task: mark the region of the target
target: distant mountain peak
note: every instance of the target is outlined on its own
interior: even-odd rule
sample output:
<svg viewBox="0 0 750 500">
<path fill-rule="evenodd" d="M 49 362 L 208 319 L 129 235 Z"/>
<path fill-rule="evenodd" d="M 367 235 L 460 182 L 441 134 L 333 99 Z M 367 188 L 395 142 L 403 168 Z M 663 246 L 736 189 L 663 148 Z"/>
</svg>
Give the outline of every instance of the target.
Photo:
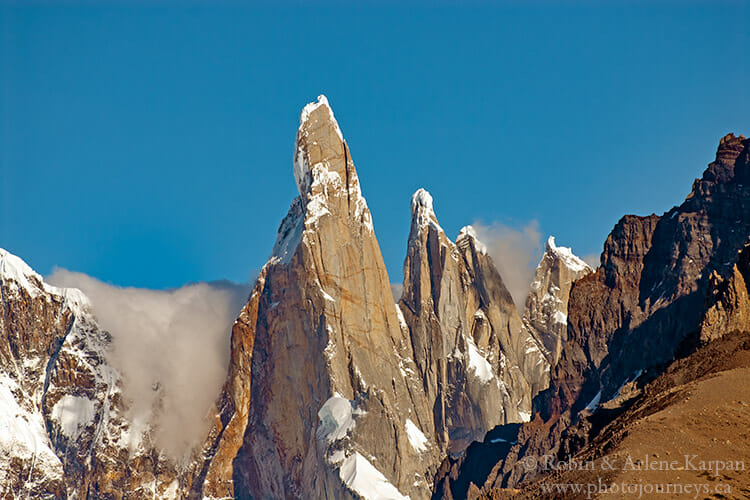
<svg viewBox="0 0 750 500">
<path fill-rule="evenodd" d="M 573 253 L 571 248 L 567 247 L 557 246 L 555 241 L 555 237 L 550 235 L 545 244 L 545 253 L 549 254 L 559 259 L 572 271 L 576 273 L 584 271 L 588 272 L 592 272 L 593 270 L 587 263 Z"/>
<path fill-rule="evenodd" d="M 483 254 L 487 254 L 487 248 L 485 244 L 481 242 L 478 237 L 475 229 L 472 225 L 468 225 L 461 228 L 458 235 L 456 239 L 456 245 L 462 248 L 466 245 L 470 244 L 470 242 L 473 242 L 474 246 L 479 252 Z"/>
<path fill-rule="evenodd" d="M 411 199 L 411 208 L 412 226 L 418 231 L 411 231 L 414 235 L 422 228 L 429 226 L 433 226 L 438 232 L 444 232 L 437 219 L 433 206 L 433 198 L 429 192 L 423 188 L 419 188 L 413 195 Z"/>
<path fill-rule="evenodd" d="M 556 246 L 555 236 L 549 236 L 545 246 L 545 252 L 535 271 L 535 278 L 526 301 L 524 319 L 535 332 L 544 345 L 549 354 L 551 363 L 555 364 L 567 339 L 567 328 L 568 302 L 571 289 L 575 281 L 593 272 L 592 268 L 573 253 L 569 247 Z"/>
</svg>

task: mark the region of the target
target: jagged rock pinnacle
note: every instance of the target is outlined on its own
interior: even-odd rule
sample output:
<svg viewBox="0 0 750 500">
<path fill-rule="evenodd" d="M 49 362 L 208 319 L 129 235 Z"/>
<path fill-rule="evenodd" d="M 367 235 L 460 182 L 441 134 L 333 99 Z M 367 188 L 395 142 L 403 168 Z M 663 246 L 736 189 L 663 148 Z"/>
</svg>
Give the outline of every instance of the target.
<svg viewBox="0 0 750 500">
<path fill-rule="evenodd" d="M 471 225 L 467 225 L 462 228 L 459 232 L 458 236 L 456 239 L 456 245 L 462 248 L 468 244 L 473 241 L 475 248 L 480 252 L 487 255 L 487 247 L 479 239 L 476 232 L 475 228 Z"/>
<path fill-rule="evenodd" d="M 562 349 L 567 339 L 567 316 L 570 291 L 575 281 L 593 272 L 592 268 L 574 254 L 570 248 L 556 246 L 554 235 L 549 237 L 545 245 L 545 252 L 536 269 L 535 278 L 526 301 L 524 319 L 535 332 L 537 336 L 543 343 L 550 357 L 550 361 L 554 365 L 558 361 Z"/>
<path fill-rule="evenodd" d="M 411 214 L 413 230 L 411 235 L 416 235 L 422 227 L 431 226 L 440 232 L 444 232 L 439 224 L 433 208 L 433 199 L 430 193 L 423 188 L 419 188 L 413 195 L 411 201 Z"/>
<path fill-rule="evenodd" d="M 303 109 L 300 115 L 300 124 L 298 129 L 295 143 L 294 164 L 294 174 L 299 193 L 304 196 L 311 183 L 311 170 L 319 165 L 330 171 L 338 173 L 343 178 L 347 157 L 342 133 L 327 99 L 324 95 L 320 95 L 317 101 L 307 104 Z"/>
</svg>

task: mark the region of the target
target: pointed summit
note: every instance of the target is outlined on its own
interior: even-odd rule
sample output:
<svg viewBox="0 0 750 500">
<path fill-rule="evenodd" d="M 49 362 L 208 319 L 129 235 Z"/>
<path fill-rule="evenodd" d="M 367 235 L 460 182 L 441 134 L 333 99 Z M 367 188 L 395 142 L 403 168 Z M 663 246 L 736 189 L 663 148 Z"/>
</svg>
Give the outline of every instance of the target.
<svg viewBox="0 0 750 500">
<path fill-rule="evenodd" d="M 310 175 L 312 168 L 322 164 L 328 170 L 338 173 L 342 178 L 346 164 L 346 152 L 343 136 L 327 99 L 324 95 L 319 95 L 317 101 L 307 104 L 303 109 L 300 115 L 300 123 L 295 141 L 294 166 L 294 174 L 299 193 L 304 195 L 312 180 Z"/>
<path fill-rule="evenodd" d="M 559 259 L 572 271 L 576 273 L 586 271 L 586 273 L 593 272 L 593 269 L 584 261 L 575 255 L 573 253 L 571 248 L 567 247 L 557 247 L 555 241 L 555 236 L 549 236 L 547 241 L 545 244 L 545 253 Z"/>
<path fill-rule="evenodd" d="M 478 252 L 487 255 L 487 247 L 478 238 L 475 228 L 471 225 L 467 225 L 460 229 L 456 242 L 457 246 L 464 248 L 472 244 Z"/>
<path fill-rule="evenodd" d="M 525 328 L 510 295 L 486 250 L 470 226 L 463 228 L 456 242 L 451 241 L 440 226 L 434 211 L 432 195 L 420 188 L 411 198 L 411 229 L 404 267 L 403 293 L 399 304 L 412 340 L 417 375 L 422 379 L 433 414 L 437 443 L 452 453 L 462 453 L 473 440 L 481 440 L 487 431 L 499 424 L 527 421 L 531 416 L 531 396 L 546 386 L 548 367 L 538 345 Z"/>
<path fill-rule="evenodd" d="M 439 224 L 433 208 L 433 198 L 429 192 L 423 188 L 419 188 L 413 195 L 411 201 L 412 235 L 416 235 L 422 227 L 432 226 L 440 232 L 444 232 Z"/>
<path fill-rule="evenodd" d="M 554 235 L 549 237 L 545 246 L 545 252 L 536 269 L 535 278 L 526 301 L 524 320 L 535 332 L 537 336 L 543 343 L 549 354 L 551 364 L 555 364 L 559 358 L 563 346 L 567 340 L 567 324 L 568 304 L 571 288 L 575 281 L 593 272 L 592 268 L 582 260 L 573 254 L 570 248 L 556 246 Z"/>
<path fill-rule="evenodd" d="M 362 195 L 355 167 L 343 136 L 326 97 L 321 94 L 316 102 L 307 104 L 302 110 L 294 147 L 293 170 L 299 196 L 293 201 L 288 213 L 280 224 L 271 258 L 288 263 L 298 248 L 305 231 L 316 231 L 322 218 L 335 217 L 354 230 L 364 229 L 373 232 L 372 220 L 366 201 Z"/>
<path fill-rule="evenodd" d="M 748 169 L 750 141 L 742 135 L 736 136 L 731 132 L 722 138 L 717 148 L 715 160 L 709 164 L 702 177 L 701 181 L 713 182 L 721 184 L 733 181 L 738 182 L 741 184 L 748 181 Z M 693 190 L 695 194 L 704 195 L 712 191 L 710 186 L 700 185 L 695 185 Z"/>
</svg>

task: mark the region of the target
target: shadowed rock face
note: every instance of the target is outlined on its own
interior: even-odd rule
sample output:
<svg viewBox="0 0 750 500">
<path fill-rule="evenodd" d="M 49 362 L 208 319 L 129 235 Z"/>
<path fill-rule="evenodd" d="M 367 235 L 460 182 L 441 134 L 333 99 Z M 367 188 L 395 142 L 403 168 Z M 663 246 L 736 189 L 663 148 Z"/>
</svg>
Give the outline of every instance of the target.
<svg viewBox="0 0 750 500">
<path fill-rule="evenodd" d="M 750 173 L 747 149 L 750 141 L 730 134 L 722 139 L 714 162 L 710 164 L 700 180 L 696 180 L 685 202 L 660 217 L 625 217 L 617 225 L 605 243 L 601 268 L 594 274 L 576 283 L 571 292 L 569 308 L 569 349 L 563 349 L 563 359 L 554 370 L 554 387 L 549 391 L 560 400 L 558 409 L 581 408 L 600 390 L 605 397 L 611 396 L 623 382 L 636 371 L 660 365 L 672 359 L 679 344 L 696 331 L 703 312 L 710 275 L 728 276 L 750 233 L 750 186 L 739 181 Z"/>
<path fill-rule="evenodd" d="M 741 264 L 733 267 L 750 234 L 750 166 L 749 141 L 731 134 L 721 139 L 715 160 L 695 183 L 685 202 L 662 216 L 627 216 L 619 221 L 605 243 L 599 270 L 575 282 L 571 291 L 568 309 L 568 341 L 563 347 L 559 362 L 552 370 L 550 388 L 535 399 L 535 408 L 541 411 L 542 420 L 522 430 L 518 445 L 497 466 L 488 484 L 511 487 L 530 476 L 517 462 L 524 456 L 558 452 L 562 435 L 579 412 L 596 401 L 606 402 L 628 380 L 641 370 L 657 369 L 673 359 L 679 348 L 696 345 L 700 334 L 705 340 L 717 334 L 713 324 L 727 324 L 731 321 L 722 312 L 727 303 L 744 304 Z M 727 280 L 719 299 L 707 302 L 712 274 L 716 287 L 719 280 Z M 584 435 L 574 447 L 586 442 Z"/>
</svg>

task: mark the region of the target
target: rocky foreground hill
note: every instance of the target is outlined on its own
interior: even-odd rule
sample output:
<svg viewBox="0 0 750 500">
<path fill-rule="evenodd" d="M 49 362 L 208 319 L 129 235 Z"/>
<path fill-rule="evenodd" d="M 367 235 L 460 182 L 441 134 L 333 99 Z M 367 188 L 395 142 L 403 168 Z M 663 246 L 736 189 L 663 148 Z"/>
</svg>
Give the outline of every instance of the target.
<svg viewBox="0 0 750 500">
<path fill-rule="evenodd" d="M 606 241 L 599 269 L 593 269 L 550 237 L 521 315 L 485 247 L 469 225 L 452 241 L 439 224 L 431 194 L 420 188 L 412 198 L 402 297 L 395 301 L 350 151 L 325 96 L 303 108 L 295 143 L 293 173 L 299 193 L 279 227 L 276 243 L 227 339 L 231 352 L 226 381 L 191 452 L 175 458 L 156 441 L 153 422 L 134 417 L 121 375 L 110 361 L 111 336 L 98 325 L 91 302 L 78 290 L 52 287 L 16 256 L 0 251 L 0 498 L 307 498 L 424 499 L 506 494 L 535 481 L 543 471 L 519 466 L 525 457 L 544 453 L 563 454 L 589 451 L 605 426 L 612 435 L 647 381 L 655 379 L 674 359 L 722 341 L 726 332 L 747 330 L 749 314 L 745 244 L 750 233 L 750 156 L 748 141 L 731 135 L 722 139 L 717 156 L 682 205 L 660 216 L 622 218 Z"/>
</svg>

